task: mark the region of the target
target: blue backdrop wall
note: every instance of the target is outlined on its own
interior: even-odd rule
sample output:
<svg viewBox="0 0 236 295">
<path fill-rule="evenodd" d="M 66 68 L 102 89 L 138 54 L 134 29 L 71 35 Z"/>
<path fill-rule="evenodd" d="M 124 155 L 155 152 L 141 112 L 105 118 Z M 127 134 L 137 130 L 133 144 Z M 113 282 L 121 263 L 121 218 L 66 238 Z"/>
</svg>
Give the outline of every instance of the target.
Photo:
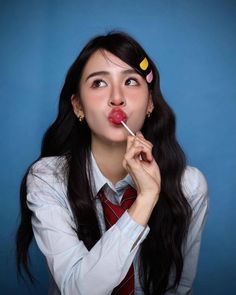
<svg viewBox="0 0 236 295">
<path fill-rule="evenodd" d="M 162 89 L 165 97 L 176 113 L 178 137 L 187 154 L 190 164 L 196 166 L 202 170 L 208 181 L 211 201 L 209 214 L 201 249 L 198 272 L 195 284 L 195 295 L 236 294 L 236 240 L 234 216 L 236 209 L 235 195 L 236 145 L 235 127 L 236 95 L 236 16 L 236 1 L 185 0 L 145 1 L 110 1 L 106 0 L 94 1 L 44 1 L 9 1 L 0 3 L 0 36 L 1 40 L 0 53 L 1 62 L 0 71 L 0 150 L 0 196 L 1 200 L 0 213 L 0 286 L 1 294 L 46 294 L 47 286 L 47 273 L 43 258 L 34 244 L 31 250 L 33 271 L 40 281 L 35 288 L 16 281 L 14 258 L 14 235 L 18 221 L 19 203 L 18 191 L 21 178 L 26 168 L 38 155 L 42 136 L 45 130 L 55 117 L 59 92 L 68 68 L 84 44 L 92 36 L 114 29 L 125 30 L 139 40 L 157 63 L 160 71 Z"/>
</svg>

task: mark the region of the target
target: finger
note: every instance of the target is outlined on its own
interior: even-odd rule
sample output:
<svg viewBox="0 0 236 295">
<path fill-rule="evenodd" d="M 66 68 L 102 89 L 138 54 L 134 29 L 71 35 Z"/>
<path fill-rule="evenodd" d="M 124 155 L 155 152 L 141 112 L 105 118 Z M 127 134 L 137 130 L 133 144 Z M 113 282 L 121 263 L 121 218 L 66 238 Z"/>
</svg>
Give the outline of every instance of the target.
<svg viewBox="0 0 236 295">
<path fill-rule="evenodd" d="M 143 135 L 140 131 L 138 131 L 135 136 L 128 135 L 127 138 L 127 146 L 126 150 L 128 150 L 131 146 L 136 138 L 137 139 L 142 143 L 142 144 L 147 146 L 147 147 L 151 148 L 153 147 L 152 143 L 146 140 Z"/>
<path fill-rule="evenodd" d="M 140 140 L 136 138 L 135 139 L 133 143 L 133 146 L 136 148 L 142 147 L 141 156 L 142 156 L 142 160 L 150 162 L 153 160 L 152 150 L 152 146 L 144 144 L 143 142 L 140 142 Z"/>
<path fill-rule="evenodd" d="M 131 160 L 135 160 L 139 159 L 140 154 L 143 152 L 145 152 L 145 148 L 144 146 L 140 144 L 136 144 L 134 143 L 126 153 L 125 155 L 125 159 L 128 161 Z"/>
<path fill-rule="evenodd" d="M 132 152 L 127 154 L 129 155 L 130 154 L 131 155 L 130 158 L 134 157 L 132 158 L 136 159 L 134 160 L 140 162 L 141 160 L 146 162 L 150 162 L 153 160 L 152 149 L 153 145 L 148 141 L 144 138 L 141 132 L 139 132 L 138 131 L 137 136 L 128 136 L 127 138 L 127 142 L 126 153 L 129 152 L 134 146 L 136 149 L 136 155 L 134 155 L 134 151 L 130 151 Z M 127 166 L 128 164 L 126 159 L 124 159 L 123 163 L 122 163 L 124 168 L 127 170 Z M 139 149 L 137 152 L 137 148 Z"/>
<path fill-rule="evenodd" d="M 128 151 L 126 153 L 124 157 L 125 164 L 126 168 L 129 166 L 133 167 L 131 168 L 134 169 L 140 169 L 140 155 L 144 148 L 144 147 L 140 145 L 141 146 L 136 146 L 132 145 Z"/>
<path fill-rule="evenodd" d="M 128 136 L 127 139 L 126 153 L 124 157 L 123 164 L 123 165 L 126 169 L 127 164 L 127 160 L 130 159 L 135 158 L 138 154 L 139 156 L 143 148 L 139 148 L 138 150 L 134 148 L 135 137 L 133 136 Z M 136 146 L 138 147 L 137 144 Z M 141 146 L 140 144 L 139 146 Z"/>
<path fill-rule="evenodd" d="M 141 142 L 148 147 L 152 148 L 153 146 L 153 145 L 150 141 L 146 140 L 141 132 L 142 131 L 139 131 L 137 132 L 135 137 Z"/>
<path fill-rule="evenodd" d="M 128 151 L 131 147 L 135 139 L 135 137 L 130 135 L 128 135 L 127 138 L 127 142 L 126 151 Z"/>
</svg>

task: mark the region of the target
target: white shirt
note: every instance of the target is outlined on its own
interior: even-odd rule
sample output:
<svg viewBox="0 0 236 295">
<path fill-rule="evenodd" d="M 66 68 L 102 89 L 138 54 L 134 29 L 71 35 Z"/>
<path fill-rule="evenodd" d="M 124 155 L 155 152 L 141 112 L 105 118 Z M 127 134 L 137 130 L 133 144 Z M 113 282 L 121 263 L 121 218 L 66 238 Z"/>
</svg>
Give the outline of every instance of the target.
<svg viewBox="0 0 236 295">
<path fill-rule="evenodd" d="M 105 185 L 107 196 L 112 202 L 118 204 L 122 197 L 125 188 L 128 184 L 135 187 L 132 178 L 128 175 L 114 186 L 101 172 L 92 155 L 92 174 L 94 181 L 93 194 L 99 222 L 102 230 L 102 237 L 89 252 L 83 242 L 79 240 L 73 228 L 77 227 L 67 197 L 67 189 L 63 171 L 64 159 L 56 157 L 43 158 L 34 164 L 27 177 L 27 205 L 33 213 L 32 218 L 32 225 L 35 238 L 40 249 L 45 256 L 52 278 L 52 282 L 49 295 L 107 295 L 111 293 L 115 286 L 119 284 L 125 276 L 132 262 L 134 262 L 135 274 L 135 295 L 143 294 L 139 284 L 137 261 L 141 244 L 149 232 L 149 226 L 145 228 L 134 221 L 126 211 L 114 226 L 106 231 L 105 224 L 101 202 L 96 196 L 99 190 Z M 182 178 L 183 191 L 193 210 L 192 218 L 186 243 L 183 247 L 184 266 L 180 284 L 176 293 L 168 291 L 166 295 L 176 294 L 183 295 L 191 294 L 193 281 L 196 273 L 201 237 L 208 206 L 207 185 L 204 177 L 198 169 L 188 166 Z"/>
</svg>

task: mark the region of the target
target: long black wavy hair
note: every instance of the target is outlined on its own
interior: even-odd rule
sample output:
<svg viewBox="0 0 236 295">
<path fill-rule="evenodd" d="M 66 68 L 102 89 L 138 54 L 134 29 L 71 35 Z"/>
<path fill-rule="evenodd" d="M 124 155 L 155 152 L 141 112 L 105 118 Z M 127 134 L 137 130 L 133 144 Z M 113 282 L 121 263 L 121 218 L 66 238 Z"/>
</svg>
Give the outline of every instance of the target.
<svg viewBox="0 0 236 295">
<path fill-rule="evenodd" d="M 159 166 L 161 172 L 162 186 L 159 200 L 152 213 L 149 222 L 150 232 L 141 245 L 140 260 L 140 281 L 145 294 L 152 294 L 159 295 L 164 294 L 167 288 L 176 288 L 180 281 L 183 268 L 183 256 L 181 251 L 191 218 L 191 209 L 182 191 L 181 180 L 186 164 L 185 156 L 176 139 L 175 132 L 175 115 L 164 99 L 161 92 L 159 74 L 155 65 L 141 46 L 127 34 L 120 32 L 111 32 L 106 35 L 93 38 L 83 49 L 68 71 L 60 96 L 58 117 L 46 132 L 43 139 L 40 158 L 54 156 L 66 158 L 66 165 L 64 169 L 67 180 L 68 197 L 77 225 L 76 231 L 79 239 L 83 241 L 89 251 L 101 237 L 100 228 L 92 200 L 91 181 L 85 167 L 90 166 L 91 132 L 86 122 L 80 123 L 74 113 L 71 104 L 71 97 L 74 93 L 79 96 L 79 84 L 84 67 L 92 54 L 101 49 L 109 51 L 129 65 L 145 78 L 149 71 L 153 71 L 153 81 L 147 85 L 152 95 L 154 108 L 150 117 L 146 119 L 141 130 L 147 140 L 153 143 L 153 155 Z M 32 213 L 26 205 L 26 180 L 29 168 L 22 181 L 20 194 L 21 214 L 21 220 L 16 237 L 16 257 L 18 274 L 23 277 L 23 270 L 27 273 L 33 283 L 34 278 L 30 271 L 28 250 L 33 237 L 31 218 Z M 145 72 L 140 69 L 139 64 L 146 57 L 150 65 Z M 168 283 L 171 270 L 175 276 L 170 287 Z"/>
</svg>

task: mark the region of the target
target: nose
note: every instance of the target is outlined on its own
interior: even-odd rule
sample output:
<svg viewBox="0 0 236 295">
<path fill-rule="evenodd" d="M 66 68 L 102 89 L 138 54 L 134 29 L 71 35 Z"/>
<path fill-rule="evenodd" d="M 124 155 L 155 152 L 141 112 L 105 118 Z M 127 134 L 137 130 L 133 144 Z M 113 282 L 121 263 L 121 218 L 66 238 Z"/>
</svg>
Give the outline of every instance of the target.
<svg viewBox="0 0 236 295">
<path fill-rule="evenodd" d="M 116 106 L 124 106 L 126 102 L 125 99 L 124 94 L 122 90 L 121 86 L 115 85 L 114 84 L 111 88 L 110 96 L 109 101 L 109 106 L 113 107 Z"/>
</svg>

